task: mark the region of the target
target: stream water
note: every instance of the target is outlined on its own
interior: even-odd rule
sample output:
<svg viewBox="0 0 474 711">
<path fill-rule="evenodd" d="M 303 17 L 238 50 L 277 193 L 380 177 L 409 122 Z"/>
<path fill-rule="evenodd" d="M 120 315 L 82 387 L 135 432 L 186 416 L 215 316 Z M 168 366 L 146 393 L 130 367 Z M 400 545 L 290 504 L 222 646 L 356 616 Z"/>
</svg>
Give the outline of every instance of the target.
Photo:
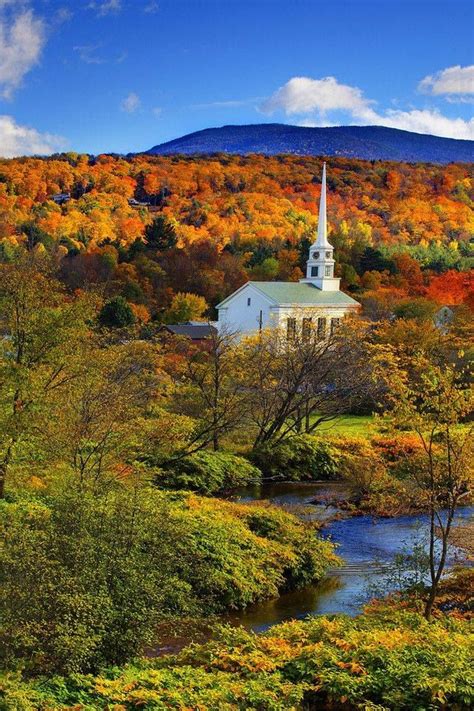
<svg viewBox="0 0 474 711">
<path fill-rule="evenodd" d="M 321 533 L 338 545 L 337 553 L 344 559 L 343 567 L 330 570 L 327 577 L 320 583 L 302 590 L 284 594 L 277 599 L 264 602 L 237 613 L 226 615 L 223 619 L 233 624 L 240 624 L 255 631 L 262 631 L 275 624 L 290 619 L 300 619 L 313 614 L 342 613 L 353 615 L 359 612 L 367 597 L 367 589 L 369 578 L 371 583 L 384 580 L 384 568 L 393 561 L 394 555 L 420 535 L 420 529 L 427 520 L 424 515 L 409 515 L 385 519 L 364 516 L 328 521 Z M 317 505 L 312 504 L 315 499 L 319 502 L 345 496 L 344 487 L 338 483 L 316 482 L 307 483 L 282 482 L 262 485 L 235 493 L 237 501 L 266 500 L 311 519 L 329 520 L 336 510 L 321 503 Z M 473 516 L 474 507 L 465 507 L 458 512 L 459 522 Z M 450 552 L 449 564 L 453 564 L 461 553 L 453 548 Z"/>
</svg>

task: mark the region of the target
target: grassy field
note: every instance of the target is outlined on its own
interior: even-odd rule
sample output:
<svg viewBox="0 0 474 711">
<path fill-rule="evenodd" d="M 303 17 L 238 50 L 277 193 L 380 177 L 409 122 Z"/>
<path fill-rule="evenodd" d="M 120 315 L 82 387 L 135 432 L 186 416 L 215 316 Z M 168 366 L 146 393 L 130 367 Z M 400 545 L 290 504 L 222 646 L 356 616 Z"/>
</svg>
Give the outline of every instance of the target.
<svg viewBox="0 0 474 711">
<path fill-rule="evenodd" d="M 369 437 L 375 435 L 379 432 L 381 423 L 378 419 L 371 415 L 344 415 L 332 421 L 321 424 L 315 432 L 315 434 L 342 435 L 360 437 Z"/>
<path fill-rule="evenodd" d="M 380 433 L 383 426 L 383 420 L 371 415 L 344 415 L 333 420 L 322 424 L 312 433 L 317 436 L 334 436 L 365 437 L 369 438 Z M 245 454 L 251 446 L 252 440 L 252 432 L 248 429 L 234 433 L 229 437 L 223 438 L 223 444 L 225 448 L 238 454 Z"/>
</svg>

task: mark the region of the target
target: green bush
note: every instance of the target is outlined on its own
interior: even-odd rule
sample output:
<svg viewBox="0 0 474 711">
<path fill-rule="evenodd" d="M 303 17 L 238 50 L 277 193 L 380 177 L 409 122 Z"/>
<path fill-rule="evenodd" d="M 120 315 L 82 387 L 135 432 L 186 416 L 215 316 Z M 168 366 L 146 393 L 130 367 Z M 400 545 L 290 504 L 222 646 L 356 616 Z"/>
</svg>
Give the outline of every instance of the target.
<svg viewBox="0 0 474 711">
<path fill-rule="evenodd" d="M 212 494 L 247 485 L 251 481 L 258 481 L 261 477 L 261 471 L 246 459 L 224 452 L 216 452 L 203 450 L 175 462 L 167 470 L 163 470 L 157 477 L 157 483 L 168 488 L 190 490 L 205 494 Z"/>
<path fill-rule="evenodd" d="M 308 435 L 298 435 L 278 443 L 269 442 L 255 449 L 251 456 L 252 460 L 261 470 L 265 477 L 279 478 L 287 480 L 299 481 L 306 480 L 327 480 L 337 478 L 339 465 L 337 450 L 334 446 L 317 437 Z"/>
<path fill-rule="evenodd" d="M 276 509 L 266 509 L 187 494 L 164 492 L 152 487 L 132 489 L 123 485 L 100 494 L 80 491 L 70 484 L 52 494 L 0 502 L 0 534 L 3 544 L 0 554 L 0 663 L 11 670 L 21 663 L 29 673 L 70 673 L 93 670 L 108 664 L 121 664 L 136 656 L 147 644 L 156 643 L 156 627 L 160 621 L 222 612 L 231 608 L 242 608 L 263 598 L 276 597 L 281 590 L 319 580 L 334 561 L 332 544 L 318 539 L 314 532 L 292 515 Z M 269 520 L 266 529 L 254 522 L 259 515 Z"/>
<path fill-rule="evenodd" d="M 184 560 L 181 575 L 169 564 L 175 555 L 175 538 L 186 532 L 169 516 L 169 503 L 162 497 L 118 491 L 99 496 L 73 490 L 42 499 L 0 502 L 0 533 L 4 544 L 0 557 L 2 584 L 0 591 L 0 619 L 1 659 L 7 667 L 19 658 L 28 660 L 27 667 L 36 670 L 68 672 L 93 668 L 111 662 L 122 663 L 138 652 L 160 618 L 178 611 L 189 615 L 198 609 L 196 596 L 192 594 L 190 563 Z"/>
</svg>

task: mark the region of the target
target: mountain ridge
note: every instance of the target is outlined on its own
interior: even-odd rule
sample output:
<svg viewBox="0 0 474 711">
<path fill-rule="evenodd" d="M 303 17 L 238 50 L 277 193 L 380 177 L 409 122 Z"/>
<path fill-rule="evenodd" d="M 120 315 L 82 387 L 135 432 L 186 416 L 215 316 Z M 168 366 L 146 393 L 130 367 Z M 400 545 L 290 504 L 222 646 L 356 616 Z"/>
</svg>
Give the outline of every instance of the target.
<svg viewBox="0 0 474 711">
<path fill-rule="evenodd" d="M 290 154 L 295 155 L 321 155 L 374 160 L 390 160 L 406 162 L 429 162 L 433 163 L 474 162 L 474 141 L 433 136 L 380 126 L 305 127 L 272 123 L 266 124 L 232 125 L 203 129 L 157 145 L 143 153 L 150 155 L 231 153 L 236 154 L 259 153 L 266 155 Z"/>
</svg>

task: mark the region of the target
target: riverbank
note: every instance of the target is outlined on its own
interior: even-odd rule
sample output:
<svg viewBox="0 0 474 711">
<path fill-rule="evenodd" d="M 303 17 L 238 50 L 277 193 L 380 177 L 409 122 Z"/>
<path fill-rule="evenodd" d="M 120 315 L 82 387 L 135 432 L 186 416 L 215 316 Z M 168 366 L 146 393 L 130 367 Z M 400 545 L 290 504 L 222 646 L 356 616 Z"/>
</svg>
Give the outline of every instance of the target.
<svg viewBox="0 0 474 711">
<path fill-rule="evenodd" d="M 427 521 L 426 514 L 420 513 L 387 517 L 381 517 L 364 514 L 355 516 L 349 511 L 340 509 L 339 504 L 347 495 L 347 485 L 343 482 L 278 482 L 272 481 L 250 487 L 235 494 L 242 503 L 267 501 L 318 525 L 321 535 L 335 544 L 337 553 L 343 560 L 342 567 L 329 569 L 325 579 L 316 584 L 303 589 L 284 593 L 277 598 L 270 599 L 248 607 L 244 610 L 224 614 L 221 618 L 224 622 L 242 626 L 249 630 L 261 632 L 274 625 L 293 619 L 304 619 L 310 616 L 343 613 L 353 616 L 359 614 L 369 599 L 374 588 L 384 587 L 387 594 L 395 588 L 385 581 L 386 568 L 391 565 L 396 555 L 401 553 L 418 541 Z M 460 509 L 456 520 L 461 530 L 470 520 L 474 513 L 472 506 Z M 449 558 L 450 567 L 459 562 L 464 556 L 453 546 Z"/>
</svg>

